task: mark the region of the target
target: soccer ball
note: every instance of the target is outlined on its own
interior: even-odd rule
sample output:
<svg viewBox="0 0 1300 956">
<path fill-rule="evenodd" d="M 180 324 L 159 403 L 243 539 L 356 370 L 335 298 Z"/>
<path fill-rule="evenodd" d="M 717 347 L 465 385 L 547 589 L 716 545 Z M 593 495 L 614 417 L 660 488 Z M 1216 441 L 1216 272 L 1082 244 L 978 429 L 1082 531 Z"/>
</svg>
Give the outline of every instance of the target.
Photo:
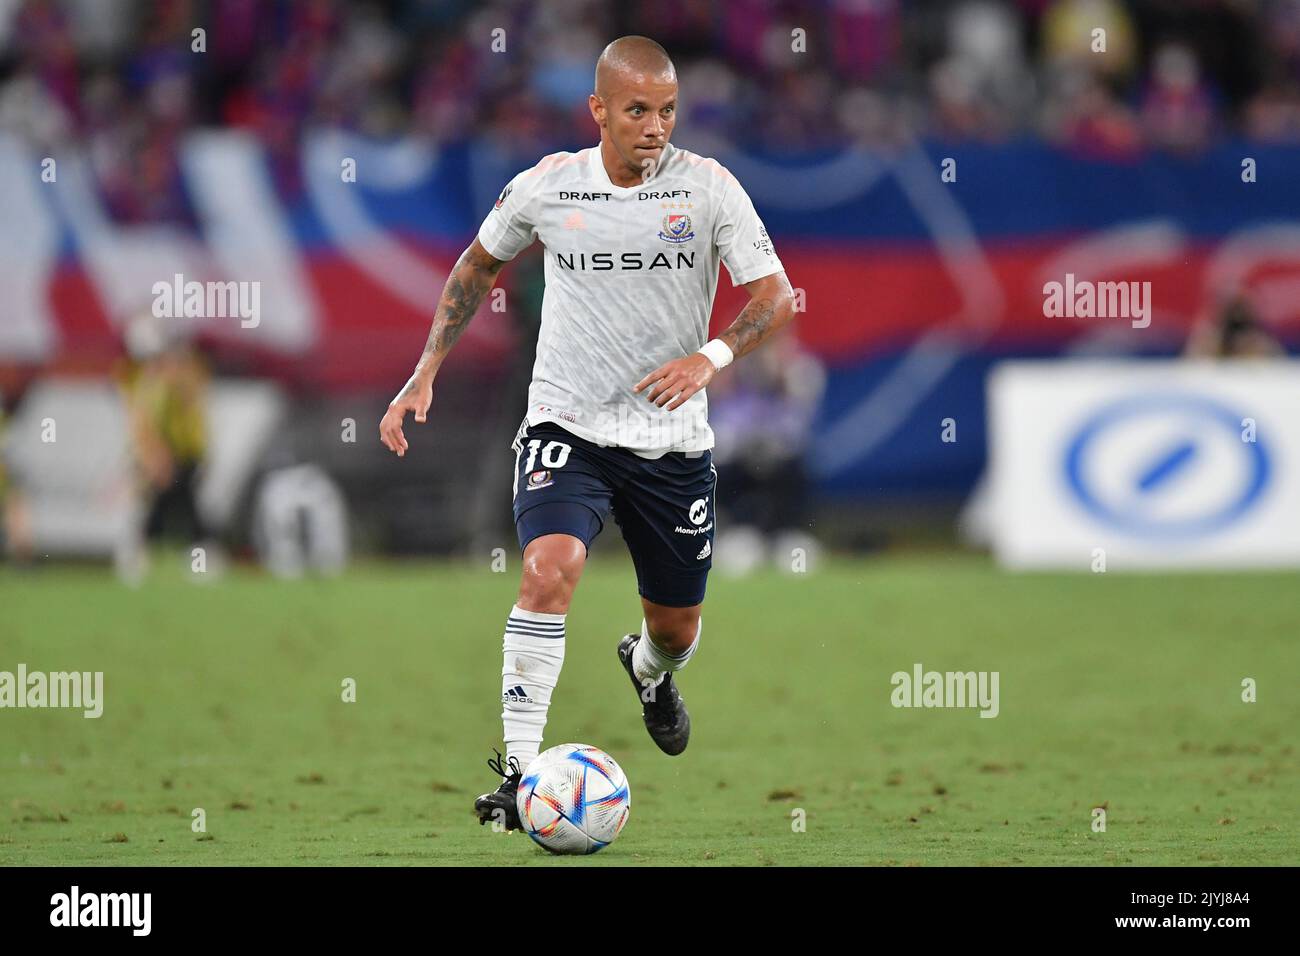
<svg viewBox="0 0 1300 956">
<path fill-rule="evenodd" d="M 624 772 L 607 753 L 588 745 L 571 743 L 549 748 L 530 763 L 520 782 L 516 797 L 519 816 L 525 831 L 544 849 L 557 854 L 591 854 L 612 843 L 626 823 L 630 809 L 630 791 Z"/>
</svg>

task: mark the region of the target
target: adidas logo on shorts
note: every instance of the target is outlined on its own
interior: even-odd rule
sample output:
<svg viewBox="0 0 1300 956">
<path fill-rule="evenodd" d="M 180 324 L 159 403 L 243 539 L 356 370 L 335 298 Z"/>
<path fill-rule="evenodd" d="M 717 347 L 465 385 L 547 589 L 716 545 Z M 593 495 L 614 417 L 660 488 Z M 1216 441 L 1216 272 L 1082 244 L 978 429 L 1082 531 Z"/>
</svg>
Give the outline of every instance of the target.
<svg viewBox="0 0 1300 956">
<path fill-rule="evenodd" d="M 700 552 L 696 555 L 696 560 L 702 560 L 710 556 L 711 552 L 711 544 L 707 539 L 704 545 Z"/>
<path fill-rule="evenodd" d="M 526 694 L 526 692 L 522 685 L 517 685 L 502 694 L 502 703 L 533 703 L 534 699 Z"/>
</svg>

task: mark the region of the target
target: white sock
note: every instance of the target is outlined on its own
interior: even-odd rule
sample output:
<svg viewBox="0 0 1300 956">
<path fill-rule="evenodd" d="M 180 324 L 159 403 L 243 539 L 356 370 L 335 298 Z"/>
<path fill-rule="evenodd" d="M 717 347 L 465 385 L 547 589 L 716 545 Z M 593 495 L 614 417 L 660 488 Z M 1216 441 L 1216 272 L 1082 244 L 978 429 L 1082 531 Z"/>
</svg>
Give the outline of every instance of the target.
<svg viewBox="0 0 1300 956">
<path fill-rule="evenodd" d="M 515 605 L 511 610 L 505 631 L 503 645 L 502 700 L 504 707 L 502 715 L 507 765 L 513 756 L 523 771 L 538 754 L 552 694 L 562 667 L 565 650 L 565 615 L 543 613 L 524 610 Z"/>
<path fill-rule="evenodd" d="M 632 658 L 634 671 L 637 677 L 645 686 L 656 685 L 661 681 L 665 673 L 678 671 L 686 666 L 698 647 L 702 630 L 702 618 L 697 627 L 697 633 L 691 645 L 682 655 L 675 657 L 668 654 L 656 646 L 649 637 L 647 625 L 643 618 L 641 636 L 634 648 Z"/>
</svg>

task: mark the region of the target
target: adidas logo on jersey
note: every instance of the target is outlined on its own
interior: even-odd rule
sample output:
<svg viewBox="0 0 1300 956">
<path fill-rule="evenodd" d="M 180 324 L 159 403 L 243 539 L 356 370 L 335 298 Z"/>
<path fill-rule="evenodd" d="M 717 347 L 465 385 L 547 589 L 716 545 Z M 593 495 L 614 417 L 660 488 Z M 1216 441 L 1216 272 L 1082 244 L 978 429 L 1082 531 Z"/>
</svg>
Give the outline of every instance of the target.
<svg viewBox="0 0 1300 956">
<path fill-rule="evenodd" d="M 710 556 L 711 552 L 711 544 L 707 539 L 704 545 L 700 552 L 696 555 L 696 560 L 702 560 Z"/>
<path fill-rule="evenodd" d="M 522 685 L 517 685 L 502 694 L 502 703 L 533 703 L 534 699 L 528 695 Z"/>
</svg>

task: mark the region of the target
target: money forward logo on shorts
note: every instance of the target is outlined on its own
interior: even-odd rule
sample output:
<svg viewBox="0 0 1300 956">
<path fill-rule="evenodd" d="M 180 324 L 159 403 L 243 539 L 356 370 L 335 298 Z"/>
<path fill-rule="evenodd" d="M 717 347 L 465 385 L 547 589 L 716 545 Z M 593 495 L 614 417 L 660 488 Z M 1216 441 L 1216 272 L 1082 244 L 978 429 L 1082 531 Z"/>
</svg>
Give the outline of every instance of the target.
<svg viewBox="0 0 1300 956">
<path fill-rule="evenodd" d="M 697 526 L 703 524 L 707 517 L 707 501 L 704 499 L 698 499 L 692 503 L 689 512 L 689 517 L 692 523 Z"/>
<path fill-rule="evenodd" d="M 680 524 L 673 529 L 674 533 L 693 536 L 701 534 L 707 534 L 713 527 L 712 522 L 705 524 L 708 518 L 708 510 L 707 499 L 702 498 L 694 500 L 688 511 L 688 518 L 695 527 L 686 527 Z M 704 554 L 696 557 L 703 558 Z"/>
</svg>

